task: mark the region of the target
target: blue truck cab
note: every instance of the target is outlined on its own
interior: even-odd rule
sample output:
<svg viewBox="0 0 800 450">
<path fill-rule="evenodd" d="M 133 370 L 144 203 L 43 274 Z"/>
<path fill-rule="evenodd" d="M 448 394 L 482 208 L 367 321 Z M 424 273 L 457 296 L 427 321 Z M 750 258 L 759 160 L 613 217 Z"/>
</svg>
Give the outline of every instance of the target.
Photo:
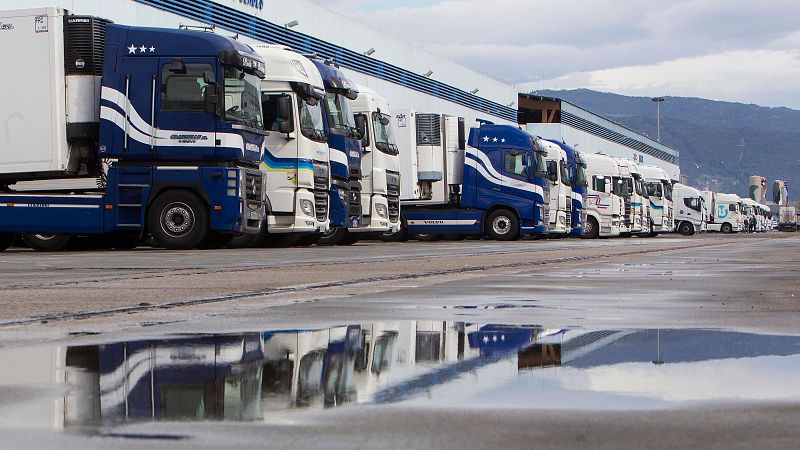
<svg viewBox="0 0 800 450">
<path fill-rule="evenodd" d="M 516 127 L 482 121 L 481 126 L 471 128 L 465 149 L 462 168 L 452 168 L 463 172 L 460 185 L 452 188 L 448 203 L 443 205 L 427 205 L 411 202 L 404 203 L 403 214 L 408 232 L 422 234 L 461 234 L 484 235 L 497 240 L 512 240 L 524 235 L 545 234 L 547 230 L 544 207 L 549 190 L 544 152 L 530 134 Z"/>
<path fill-rule="evenodd" d="M 96 48 L 88 51 L 73 45 L 75 31 L 65 25 L 66 59 L 77 57 L 81 68 L 91 56 L 81 52 L 93 51 L 95 73 L 84 74 L 102 82 L 98 102 L 85 107 L 98 118 L 96 123 L 67 125 L 67 144 L 90 155 L 84 171 L 100 179 L 95 189 L 22 193 L 10 191 L 0 192 L 0 202 L 7 206 L 0 215 L 0 233 L 22 233 L 31 246 L 40 250 L 54 250 L 72 235 L 140 236 L 148 232 L 158 245 L 175 250 L 222 243 L 237 233 L 257 233 L 263 218 L 263 180 L 258 168 L 264 143 L 259 87 L 266 65 L 251 47 L 235 40 L 209 32 L 125 26 L 94 18 L 65 17 L 67 22 L 92 23 L 91 32 L 106 39 L 92 39 Z M 68 69 L 66 76 L 74 85 L 83 82 L 82 73 L 71 74 Z"/>
<path fill-rule="evenodd" d="M 572 195 L 572 215 L 571 219 L 572 227 L 569 235 L 578 236 L 584 234 L 584 224 L 585 220 L 584 201 L 588 184 L 585 172 L 586 165 L 583 161 L 579 154 L 575 149 L 563 142 L 549 140 L 559 146 L 565 151 L 569 168 L 571 181 Z"/>
<path fill-rule="evenodd" d="M 310 58 L 321 74 L 326 93 L 326 100 L 323 104 L 325 118 L 324 125 L 329 144 L 331 175 L 330 198 L 330 230 L 329 235 L 346 233 L 346 229 L 358 228 L 362 222 L 361 189 L 361 161 L 362 155 L 361 136 L 357 129 L 351 103 L 358 95 L 356 84 L 347 78 L 343 72 L 330 60 L 325 60 L 317 56 L 311 56 Z"/>
</svg>

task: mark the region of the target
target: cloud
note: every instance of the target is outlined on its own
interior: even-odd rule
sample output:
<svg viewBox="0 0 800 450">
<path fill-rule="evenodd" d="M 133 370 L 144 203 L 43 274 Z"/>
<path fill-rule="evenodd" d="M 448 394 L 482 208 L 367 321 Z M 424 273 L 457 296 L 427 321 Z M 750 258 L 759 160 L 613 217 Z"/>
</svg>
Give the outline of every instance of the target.
<svg viewBox="0 0 800 450">
<path fill-rule="evenodd" d="M 794 70 L 794 63 L 800 44 L 800 8 L 795 0 L 655 0 L 645 2 L 638 0 L 562 0 L 558 2 L 546 0 L 456 0 L 382 1 L 380 10 L 375 10 L 375 0 L 320 0 L 324 5 L 345 5 L 340 11 L 385 32 L 458 62 L 507 83 L 541 86 L 542 82 L 562 82 L 579 87 L 611 86 L 624 92 L 639 92 L 650 86 L 656 89 L 675 88 L 682 92 L 693 91 L 700 96 L 744 101 L 751 98 L 768 98 L 771 102 L 800 103 L 800 87 L 767 85 L 764 81 L 788 79 L 782 74 L 747 66 L 763 63 L 773 70 Z M 682 72 L 684 61 L 722 65 L 718 67 L 699 67 L 702 78 L 694 81 L 689 77 L 694 71 Z M 733 55 L 746 55 L 759 61 L 740 60 L 737 65 Z M 639 75 L 656 78 L 641 80 L 635 77 Z M 714 75 L 726 77 L 716 81 Z"/>
</svg>

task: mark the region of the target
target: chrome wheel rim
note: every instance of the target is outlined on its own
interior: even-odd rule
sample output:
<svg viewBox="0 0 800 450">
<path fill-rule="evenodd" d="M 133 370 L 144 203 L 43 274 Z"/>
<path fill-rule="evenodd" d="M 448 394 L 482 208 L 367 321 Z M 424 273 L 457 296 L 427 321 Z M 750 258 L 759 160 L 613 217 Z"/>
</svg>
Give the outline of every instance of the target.
<svg viewBox="0 0 800 450">
<path fill-rule="evenodd" d="M 180 202 L 174 202 L 165 207 L 161 216 L 161 226 L 163 231 L 170 236 L 175 237 L 179 237 L 184 236 L 192 231 L 195 220 L 192 209 L 184 203 Z"/>
<path fill-rule="evenodd" d="M 492 222 L 492 228 L 495 234 L 500 235 L 504 235 L 509 233 L 511 226 L 511 222 L 509 218 L 505 216 L 499 216 L 494 218 Z"/>
</svg>

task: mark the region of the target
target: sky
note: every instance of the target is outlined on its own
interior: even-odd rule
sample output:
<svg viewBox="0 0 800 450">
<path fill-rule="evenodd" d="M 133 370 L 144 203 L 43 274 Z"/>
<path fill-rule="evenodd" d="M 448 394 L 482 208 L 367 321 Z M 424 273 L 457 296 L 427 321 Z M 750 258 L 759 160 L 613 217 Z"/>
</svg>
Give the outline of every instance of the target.
<svg viewBox="0 0 800 450">
<path fill-rule="evenodd" d="M 517 86 L 519 90 L 587 88 L 626 95 L 649 96 L 687 96 L 800 109 L 800 0 L 490 0 L 311 0 L 497 79 Z"/>
</svg>

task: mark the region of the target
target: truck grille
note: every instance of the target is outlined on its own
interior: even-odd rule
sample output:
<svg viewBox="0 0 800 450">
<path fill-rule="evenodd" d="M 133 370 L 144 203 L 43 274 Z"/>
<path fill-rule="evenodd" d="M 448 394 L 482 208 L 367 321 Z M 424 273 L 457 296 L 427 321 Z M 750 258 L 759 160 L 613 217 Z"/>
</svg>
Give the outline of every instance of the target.
<svg viewBox="0 0 800 450">
<path fill-rule="evenodd" d="M 245 198 L 247 201 L 258 202 L 260 203 L 263 199 L 263 174 L 259 171 L 245 171 L 245 184 L 243 187 Z"/>
<path fill-rule="evenodd" d="M 400 204 L 399 198 L 400 196 L 400 175 L 393 172 L 387 172 L 386 176 L 387 180 L 387 194 L 388 212 L 389 220 L 392 222 L 397 222 L 399 218 Z"/>
<path fill-rule="evenodd" d="M 441 145 L 441 116 L 437 114 L 416 114 L 416 125 L 417 133 L 416 137 L 417 145 L 433 146 L 437 146 Z"/>
<path fill-rule="evenodd" d="M 571 229 L 572 225 L 572 200 L 569 196 L 566 199 L 566 207 L 565 211 L 566 219 L 566 227 Z"/>
<path fill-rule="evenodd" d="M 624 222 L 625 224 L 630 226 L 632 224 L 632 220 L 631 209 L 632 211 L 631 202 L 631 198 L 629 197 L 625 197 L 624 200 Z"/>
<path fill-rule="evenodd" d="M 323 222 L 327 219 L 328 213 L 329 194 L 328 183 L 328 169 L 326 164 L 318 163 L 314 163 L 314 188 L 313 190 L 315 206 L 315 215 L 318 222 Z"/>
</svg>

